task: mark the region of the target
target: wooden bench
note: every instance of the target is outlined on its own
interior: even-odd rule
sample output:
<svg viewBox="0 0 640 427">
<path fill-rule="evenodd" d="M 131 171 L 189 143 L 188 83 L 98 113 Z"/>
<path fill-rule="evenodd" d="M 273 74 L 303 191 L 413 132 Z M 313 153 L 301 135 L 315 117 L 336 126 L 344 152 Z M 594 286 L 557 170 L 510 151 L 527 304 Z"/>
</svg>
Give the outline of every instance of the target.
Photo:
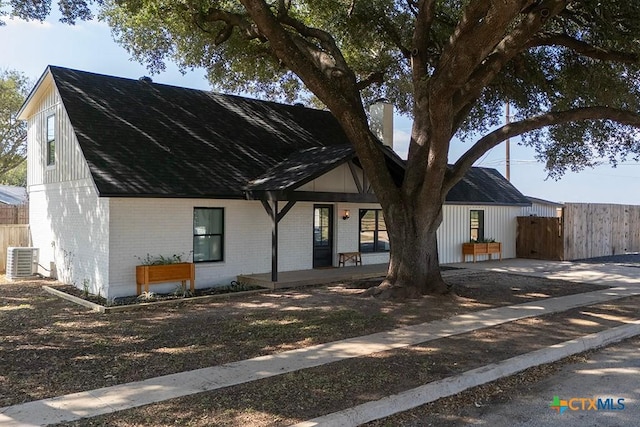
<svg viewBox="0 0 640 427">
<path fill-rule="evenodd" d="M 353 261 L 355 266 L 360 265 L 362 265 L 361 252 L 341 252 L 343 253 L 339 253 L 339 267 L 342 266 L 344 267 L 346 262 Z"/>
</svg>

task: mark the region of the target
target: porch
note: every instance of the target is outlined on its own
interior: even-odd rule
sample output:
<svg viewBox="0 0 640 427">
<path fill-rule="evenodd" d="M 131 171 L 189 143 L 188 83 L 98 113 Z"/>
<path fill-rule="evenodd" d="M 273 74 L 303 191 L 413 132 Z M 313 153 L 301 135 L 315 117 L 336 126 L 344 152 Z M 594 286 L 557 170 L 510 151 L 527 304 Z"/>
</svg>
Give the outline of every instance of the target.
<svg viewBox="0 0 640 427">
<path fill-rule="evenodd" d="M 260 286 L 274 290 L 279 289 L 322 284 L 334 282 L 369 279 L 373 278 L 384 277 L 387 271 L 388 263 L 382 264 L 372 264 L 355 266 L 324 268 L 283 272 L 278 272 L 278 282 L 271 281 L 271 272 L 258 274 L 242 275 L 237 276 L 237 281 L 241 283 Z"/>
</svg>

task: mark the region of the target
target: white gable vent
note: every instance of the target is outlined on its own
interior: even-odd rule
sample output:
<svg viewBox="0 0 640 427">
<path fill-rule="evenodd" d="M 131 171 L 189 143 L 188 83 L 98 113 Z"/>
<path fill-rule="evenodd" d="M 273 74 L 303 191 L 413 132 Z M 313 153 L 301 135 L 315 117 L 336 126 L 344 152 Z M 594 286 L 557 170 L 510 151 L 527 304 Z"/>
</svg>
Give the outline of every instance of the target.
<svg viewBox="0 0 640 427">
<path fill-rule="evenodd" d="M 6 278 L 10 280 L 18 278 L 24 278 L 34 276 L 37 272 L 39 253 L 39 248 L 23 247 L 7 247 Z"/>
</svg>

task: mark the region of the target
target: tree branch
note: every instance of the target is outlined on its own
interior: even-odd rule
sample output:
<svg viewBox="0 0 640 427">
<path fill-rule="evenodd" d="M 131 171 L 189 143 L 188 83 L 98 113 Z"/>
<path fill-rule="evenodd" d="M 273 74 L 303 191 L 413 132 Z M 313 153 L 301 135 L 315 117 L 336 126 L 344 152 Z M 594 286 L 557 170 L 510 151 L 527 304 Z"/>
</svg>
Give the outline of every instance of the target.
<svg viewBox="0 0 640 427">
<path fill-rule="evenodd" d="M 358 81 L 356 85 L 358 90 L 362 90 L 374 84 L 380 84 L 384 83 L 384 71 L 377 71 L 369 74 L 362 80 Z"/>
<path fill-rule="evenodd" d="M 455 95 L 454 100 L 453 112 L 457 118 L 453 121 L 456 125 L 452 127 L 452 134 L 456 132 L 461 117 L 466 115 L 475 101 L 480 95 L 485 87 L 501 72 L 505 65 L 523 50 L 527 48 L 531 35 L 536 33 L 548 19 L 560 13 L 566 6 L 567 1 L 548 0 L 541 3 L 534 8 L 527 8 L 526 16 L 516 25 L 514 29 L 501 40 L 481 65 L 470 74 L 468 79 Z"/>
<path fill-rule="evenodd" d="M 204 30 L 200 24 L 203 23 L 209 23 L 224 22 L 226 25 L 217 35 L 214 43 L 219 44 L 225 41 L 230 37 L 234 27 L 236 27 L 243 31 L 244 34 L 247 39 L 259 39 L 266 40 L 263 35 L 259 32 L 258 28 L 249 21 L 246 16 L 240 14 L 228 12 L 217 8 L 210 8 L 205 11 L 196 14 L 195 20 L 197 25 Z"/>
<path fill-rule="evenodd" d="M 310 27 L 287 14 L 285 10 L 284 14 L 279 12 L 277 17 L 278 21 L 294 29 L 302 36 L 313 38 L 319 41 L 323 49 L 333 57 L 338 68 L 345 73 L 346 73 L 349 68 L 347 63 L 333 36 L 329 33 L 321 29 Z"/>
<path fill-rule="evenodd" d="M 576 39 L 566 34 L 540 34 L 531 39 L 526 46 L 528 48 L 542 46 L 562 46 L 572 50 L 584 56 L 595 59 L 605 61 L 610 61 L 626 63 L 636 63 L 640 58 L 638 54 L 627 52 L 611 50 L 598 47 Z"/>
<path fill-rule="evenodd" d="M 607 107 L 588 107 L 556 112 L 552 112 L 520 121 L 507 124 L 491 132 L 480 139 L 465 153 L 459 158 L 447 175 L 444 187 L 445 194 L 458 182 L 481 156 L 489 150 L 509 138 L 515 137 L 530 131 L 553 125 L 558 125 L 574 121 L 593 120 L 609 120 L 625 125 L 640 127 L 640 114 L 630 111 Z"/>
<path fill-rule="evenodd" d="M 416 6 L 417 10 L 414 33 L 413 32 L 412 49 L 411 53 L 412 59 L 412 69 L 414 85 L 421 80 L 425 78 L 427 74 L 428 56 L 427 47 L 429 43 L 429 33 L 435 17 L 435 0 L 420 0 Z"/>
</svg>

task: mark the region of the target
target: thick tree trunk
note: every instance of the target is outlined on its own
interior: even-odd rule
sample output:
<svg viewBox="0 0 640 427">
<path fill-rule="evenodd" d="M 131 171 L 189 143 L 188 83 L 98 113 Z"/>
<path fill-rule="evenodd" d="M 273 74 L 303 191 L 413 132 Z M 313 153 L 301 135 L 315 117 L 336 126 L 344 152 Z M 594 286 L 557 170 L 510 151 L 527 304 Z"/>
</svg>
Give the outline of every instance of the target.
<svg viewBox="0 0 640 427">
<path fill-rule="evenodd" d="M 399 209 L 391 209 L 385 216 L 391 247 L 389 267 L 386 278 L 380 285 L 369 290 L 365 295 L 372 295 L 384 299 L 420 298 L 423 294 L 440 295 L 450 293 L 450 288 L 443 280 L 440 271 L 436 231 L 442 220 L 441 208 L 419 213 L 415 216 L 410 206 Z"/>
</svg>

